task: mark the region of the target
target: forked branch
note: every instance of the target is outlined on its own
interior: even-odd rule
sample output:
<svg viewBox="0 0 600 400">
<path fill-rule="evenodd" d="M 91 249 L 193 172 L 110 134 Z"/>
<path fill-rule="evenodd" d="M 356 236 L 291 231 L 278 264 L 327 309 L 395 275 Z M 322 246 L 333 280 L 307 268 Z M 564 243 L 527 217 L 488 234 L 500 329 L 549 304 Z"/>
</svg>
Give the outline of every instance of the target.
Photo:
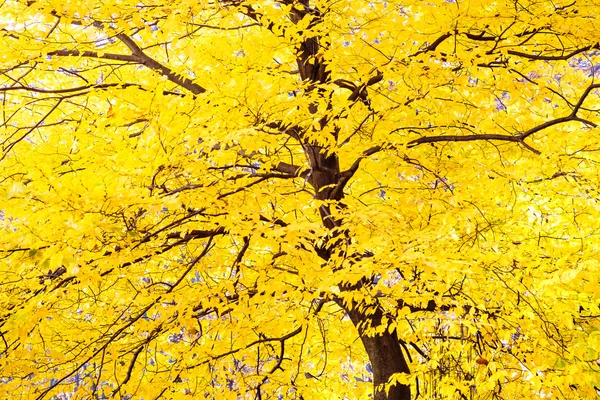
<svg viewBox="0 0 600 400">
<path fill-rule="evenodd" d="M 447 142 L 486 141 L 504 141 L 515 142 L 520 144 L 529 150 L 538 155 L 542 153 L 526 143 L 525 139 L 534 134 L 549 127 L 560 124 L 573 121 L 582 123 L 590 127 L 597 127 L 598 125 L 593 122 L 580 117 L 577 114 L 581 108 L 586 99 L 593 90 L 600 88 L 600 84 L 591 84 L 586 89 L 574 106 L 570 114 L 566 116 L 547 121 L 517 135 L 489 134 L 455 135 L 425 136 L 411 141 L 406 144 L 410 148 L 424 143 Z"/>
</svg>

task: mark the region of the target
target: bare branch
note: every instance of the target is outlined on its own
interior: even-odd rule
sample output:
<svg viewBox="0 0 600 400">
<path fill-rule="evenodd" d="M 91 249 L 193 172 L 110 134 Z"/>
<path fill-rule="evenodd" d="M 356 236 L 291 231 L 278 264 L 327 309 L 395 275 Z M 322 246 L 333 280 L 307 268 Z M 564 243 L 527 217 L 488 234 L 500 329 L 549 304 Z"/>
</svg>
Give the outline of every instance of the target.
<svg viewBox="0 0 600 400">
<path fill-rule="evenodd" d="M 42 117 L 34 126 L 29 129 L 22 135 L 18 138 L 4 147 L 3 150 L 3 154 L 0 158 L 0 161 L 4 160 L 12 148 L 18 143 L 24 139 L 32 132 L 37 128 L 42 125 L 47 118 L 54 112 L 66 97 L 62 97 L 64 98 L 59 98 L 55 105 L 50 109 L 47 114 Z M 7 142 L 4 140 L 3 144 Z M 70 96 L 73 97 L 73 95 Z"/>
<path fill-rule="evenodd" d="M 58 50 L 47 53 L 48 56 L 74 56 L 113 60 L 131 63 L 141 64 L 153 70 L 158 72 L 174 83 L 188 90 L 194 94 L 200 94 L 206 92 L 206 89 L 195 83 L 191 80 L 175 73 L 169 68 L 161 64 L 147 55 L 127 35 L 119 34 L 116 36 L 125 43 L 132 52 L 132 55 L 123 54 L 105 53 L 101 53 L 94 51 L 66 50 Z"/>
<path fill-rule="evenodd" d="M 512 50 L 508 50 L 508 54 L 532 60 L 557 61 L 555 60 L 567 60 L 578 54 L 594 49 L 600 49 L 600 44 L 586 46 L 575 50 L 569 53 L 556 56 L 537 54 L 530 54 L 519 51 Z"/>
<path fill-rule="evenodd" d="M 345 186 L 357 171 L 363 158 L 365 158 L 378 152 L 384 150 L 392 150 L 396 148 L 394 146 L 386 145 L 379 145 L 364 151 L 360 158 L 355 160 L 351 167 L 347 170 L 340 173 L 340 178 L 338 182 L 331 192 L 330 197 L 334 199 L 340 197 Z"/>
<path fill-rule="evenodd" d="M 58 50 L 47 53 L 47 56 L 67 56 L 96 58 L 135 63 L 143 63 L 137 56 L 121 54 L 105 53 L 100 53 L 95 51 L 91 51 L 69 50 L 64 49 L 62 50 Z"/>
<path fill-rule="evenodd" d="M 290 164 L 283 162 L 279 162 L 275 168 L 274 169 L 274 170 L 283 174 L 295 176 L 301 176 L 302 174 L 300 173 L 302 169 L 302 167 L 291 164 Z"/>
<path fill-rule="evenodd" d="M 599 88 L 600 88 L 600 84 L 591 84 L 584 92 L 574 107 L 571 114 L 572 117 L 575 117 L 577 113 L 583 104 L 583 103 L 592 90 Z"/>
<path fill-rule="evenodd" d="M 226 31 L 243 29 L 252 27 L 256 26 L 260 26 L 260 24 L 258 23 L 252 23 L 239 26 L 231 27 L 223 27 L 211 25 L 203 24 L 190 23 L 190 25 L 199 28 L 205 28 L 210 29 L 221 30 Z"/>
<path fill-rule="evenodd" d="M 478 134 L 461 136 L 457 135 L 429 136 L 425 136 L 411 141 L 407 143 L 407 147 L 411 148 L 420 144 L 426 143 L 445 142 L 456 142 L 477 141 L 481 140 L 486 141 L 507 141 L 519 143 L 529 150 L 538 155 L 542 153 L 528 145 L 524 140 L 533 134 L 555 125 L 573 121 L 580 122 L 595 128 L 597 124 L 577 116 L 577 112 L 581 109 L 584 102 L 592 90 L 600 88 L 600 84 L 591 84 L 586 89 L 577 102 L 573 107 L 571 114 L 548 121 L 538 125 L 518 135 L 486 134 Z"/>
<path fill-rule="evenodd" d="M 129 365 L 125 378 L 113 391 L 111 397 L 114 397 L 119 391 L 120 393 L 121 388 L 128 383 L 131 378 L 132 373 L 136 362 L 139 356 L 145 347 L 145 343 L 149 340 L 144 340 L 144 344 L 140 345 L 134 353 Z"/>
<path fill-rule="evenodd" d="M 200 94 L 206 92 L 206 89 L 189 79 L 175 73 L 169 68 L 161 64 L 143 52 L 141 48 L 128 36 L 122 33 L 116 35 L 116 37 L 124 43 L 132 52 L 132 56 L 136 57 L 140 63 L 149 68 L 158 72 L 162 75 L 167 77 L 170 81 L 188 90 L 194 94 Z"/>
<path fill-rule="evenodd" d="M 104 344 L 97 349 L 95 349 L 91 355 L 79 363 L 68 373 L 40 393 L 36 398 L 36 400 L 41 400 L 58 385 L 60 384 L 76 373 L 82 366 L 86 364 L 98 355 L 106 350 L 106 348 L 122 334 L 126 330 L 146 314 L 154 305 L 160 301 L 161 297 L 160 296 L 150 304 L 138 312 L 138 314 L 129 319 L 130 320 L 108 338 Z"/>
<path fill-rule="evenodd" d="M 297 335 L 302 332 L 302 327 L 298 327 L 293 331 L 283 336 L 275 338 L 271 338 L 267 337 L 260 339 L 254 341 L 245 346 L 233 349 L 227 352 L 217 355 L 211 356 L 203 361 L 187 367 L 185 368 L 188 370 L 195 368 L 199 366 L 224 357 L 235 354 L 241 351 L 263 343 L 274 342 L 278 342 L 282 343 L 287 340 Z"/>
<path fill-rule="evenodd" d="M 433 42 L 424 48 L 410 55 L 412 57 L 428 52 L 437 50 L 435 49 L 448 38 L 452 36 L 452 33 L 445 33 L 439 37 Z"/>
</svg>

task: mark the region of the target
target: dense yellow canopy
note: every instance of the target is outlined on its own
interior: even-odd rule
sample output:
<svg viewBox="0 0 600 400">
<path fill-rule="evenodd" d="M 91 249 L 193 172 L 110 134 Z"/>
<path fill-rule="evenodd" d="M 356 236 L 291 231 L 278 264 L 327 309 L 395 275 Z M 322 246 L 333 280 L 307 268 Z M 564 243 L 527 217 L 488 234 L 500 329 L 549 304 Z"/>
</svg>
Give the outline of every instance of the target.
<svg viewBox="0 0 600 400">
<path fill-rule="evenodd" d="M 52 1 L 5 1 L 0 8 L 0 397 L 28 399 L 91 398 L 340 399 L 480 398 L 593 398 L 600 387 L 600 208 L 599 177 L 600 4 L 597 0 L 571 1 L 346 1 L 321 0 L 113 1 Z"/>
</svg>

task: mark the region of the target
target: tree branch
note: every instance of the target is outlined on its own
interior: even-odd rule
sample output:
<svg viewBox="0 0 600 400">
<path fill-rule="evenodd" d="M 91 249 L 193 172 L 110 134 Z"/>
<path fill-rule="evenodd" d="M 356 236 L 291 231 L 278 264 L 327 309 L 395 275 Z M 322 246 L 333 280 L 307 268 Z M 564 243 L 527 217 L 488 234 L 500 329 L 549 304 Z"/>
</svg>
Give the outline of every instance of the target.
<svg viewBox="0 0 600 400">
<path fill-rule="evenodd" d="M 439 37 L 433 42 L 426 47 L 410 55 L 410 57 L 412 57 L 431 51 L 433 51 L 442 43 L 448 38 L 452 36 L 452 33 L 445 33 Z"/>
<path fill-rule="evenodd" d="M 250 348 L 259 344 L 277 341 L 278 342 L 282 343 L 286 340 L 291 338 L 297 335 L 302 332 L 302 327 L 298 327 L 298 328 L 291 332 L 283 336 L 275 338 L 264 337 L 263 339 L 259 339 L 252 342 L 245 346 L 233 349 L 227 352 L 218 355 L 212 356 L 203 361 L 190 366 L 184 368 L 188 370 L 195 368 L 199 366 L 224 357 L 235 354 L 239 352 Z"/>
<path fill-rule="evenodd" d="M 56 56 L 67 57 L 67 56 L 96 58 L 140 64 L 165 76 L 168 80 L 189 91 L 196 95 L 206 92 L 206 89 L 189 79 L 175 73 L 169 68 L 161 64 L 143 52 L 139 46 L 130 38 L 124 34 L 118 34 L 117 37 L 132 51 L 132 55 L 123 54 L 105 53 L 101 53 L 94 51 L 66 50 L 67 49 L 52 51 L 46 54 L 49 56 Z"/>
<path fill-rule="evenodd" d="M 512 50 L 508 50 L 508 54 L 532 60 L 556 61 L 559 60 L 567 60 L 576 55 L 593 49 L 600 49 L 600 44 L 586 46 L 575 50 L 567 54 L 563 54 L 559 56 L 550 56 L 539 54 L 530 54 L 519 51 Z"/>
<path fill-rule="evenodd" d="M 172 82 L 188 90 L 194 94 L 200 94 L 206 92 L 206 89 L 190 80 L 190 79 L 174 73 L 171 69 L 161 64 L 143 52 L 143 50 L 128 36 L 122 33 L 115 35 L 120 40 L 132 51 L 132 55 L 140 60 L 139 62 L 145 66 L 160 73 Z"/>
<path fill-rule="evenodd" d="M 364 151 L 362 155 L 357 159 L 355 161 L 349 169 L 340 173 L 340 178 L 330 194 L 330 198 L 335 199 L 339 198 L 342 194 L 343 190 L 346 185 L 357 171 L 363 158 L 367 157 L 385 149 L 395 149 L 395 146 L 383 145 L 379 145 Z"/>
<path fill-rule="evenodd" d="M 600 88 L 600 84 L 591 84 L 586 89 L 577 102 L 573 107 L 572 112 L 566 116 L 547 121 L 528 130 L 518 135 L 486 134 L 478 134 L 461 136 L 457 135 L 429 136 L 425 136 L 411 141 L 407 143 L 407 147 L 411 148 L 420 144 L 440 142 L 457 142 L 476 141 L 483 140 L 488 141 L 492 140 L 516 142 L 522 145 L 529 150 L 538 155 L 542 153 L 528 145 L 524 140 L 535 133 L 558 124 L 574 121 L 583 123 L 596 128 L 597 124 L 591 121 L 578 117 L 577 114 L 588 96 L 592 90 Z"/>
<path fill-rule="evenodd" d="M 64 49 L 62 50 L 57 50 L 47 53 L 47 56 L 58 56 L 65 57 L 69 56 L 78 57 L 85 57 L 127 62 L 136 63 L 143 63 L 137 56 L 123 54 L 105 53 L 100 53 L 95 51 L 91 51 L 69 50 Z"/>
</svg>

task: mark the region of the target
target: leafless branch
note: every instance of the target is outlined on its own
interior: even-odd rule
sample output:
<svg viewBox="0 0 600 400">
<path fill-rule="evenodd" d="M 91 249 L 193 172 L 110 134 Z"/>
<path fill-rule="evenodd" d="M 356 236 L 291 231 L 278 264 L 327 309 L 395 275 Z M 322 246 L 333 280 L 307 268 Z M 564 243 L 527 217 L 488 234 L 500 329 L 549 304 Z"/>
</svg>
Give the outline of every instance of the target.
<svg viewBox="0 0 600 400">
<path fill-rule="evenodd" d="M 166 77 L 172 82 L 188 90 L 194 94 L 200 94 L 206 92 L 206 89 L 190 80 L 190 79 L 174 73 L 171 69 L 161 64 L 143 52 L 141 48 L 128 36 L 122 33 L 115 35 L 120 40 L 132 51 L 132 55 L 138 59 L 140 63 L 149 68 L 158 72 L 162 75 Z"/>
<path fill-rule="evenodd" d="M 436 48 L 448 38 L 452 36 L 452 33 L 445 33 L 439 37 L 433 42 L 424 48 L 410 55 L 412 57 L 416 56 L 420 54 L 436 50 Z"/>
<path fill-rule="evenodd" d="M 220 355 L 209 356 L 209 358 L 193 365 L 186 367 L 187 370 L 195 368 L 201 365 L 206 364 L 212 361 L 235 354 L 239 352 L 260 344 L 271 342 L 278 342 L 282 343 L 287 340 L 297 335 L 302 332 L 302 327 L 298 327 L 293 331 L 283 336 L 274 338 L 265 337 L 254 341 L 245 346 L 238 348 L 233 349 L 227 352 L 219 354 Z"/>
<path fill-rule="evenodd" d="M 588 96 L 592 90 L 600 88 L 600 84 L 591 84 L 586 89 L 577 102 L 573 107 L 572 112 L 566 116 L 547 121 L 517 135 L 490 134 L 458 135 L 426 136 L 413 140 L 407 143 L 407 147 L 413 147 L 424 143 L 447 142 L 485 141 L 506 141 L 518 143 L 536 154 L 542 153 L 525 143 L 525 139 L 534 134 L 549 127 L 567 122 L 579 122 L 595 128 L 597 124 L 591 121 L 578 117 L 577 114 Z"/>
<path fill-rule="evenodd" d="M 569 53 L 558 55 L 553 55 L 533 54 L 525 53 L 520 51 L 512 50 L 508 50 L 508 54 L 532 60 L 554 61 L 561 60 L 567 60 L 581 53 L 591 50 L 596 49 L 600 49 L 600 44 L 596 44 L 587 46 L 574 50 Z"/>
</svg>

